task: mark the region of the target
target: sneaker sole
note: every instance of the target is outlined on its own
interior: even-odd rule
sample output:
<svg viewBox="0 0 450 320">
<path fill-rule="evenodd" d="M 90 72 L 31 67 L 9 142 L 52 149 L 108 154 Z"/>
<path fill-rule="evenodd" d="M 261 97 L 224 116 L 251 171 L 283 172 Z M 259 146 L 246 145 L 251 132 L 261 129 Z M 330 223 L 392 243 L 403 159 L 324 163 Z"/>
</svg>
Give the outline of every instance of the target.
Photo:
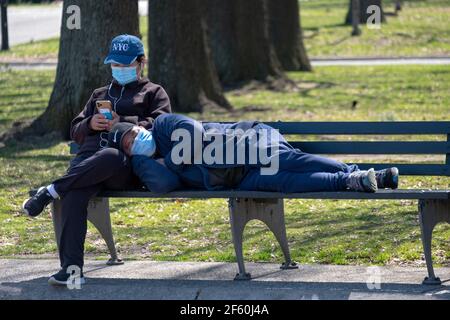
<svg viewBox="0 0 450 320">
<path fill-rule="evenodd" d="M 67 281 L 62 281 L 55 279 L 57 278 L 51 277 L 50 277 L 48 281 L 49 286 L 50 285 L 57 286 L 67 286 Z M 84 285 L 86 282 L 85 278 L 83 277 L 84 278 L 80 278 L 80 285 Z"/>
<path fill-rule="evenodd" d="M 29 199 L 24 200 L 22 204 L 22 211 L 28 216 L 32 218 L 34 218 L 37 216 L 34 216 L 30 215 L 28 210 L 25 207 L 26 202 L 27 202 L 32 198 L 27 198 Z M 41 190 L 46 187 L 40 187 L 37 191 L 37 192 L 41 191 Z M 39 215 L 38 213 L 37 217 L 38 215 Z"/>
<path fill-rule="evenodd" d="M 367 177 L 369 181 L 370 185 L 370 189 L 365 190 L 368 192 L 376 192 L 378 189 L 376 179 L 376 175 L 373 167 L 368 170 L 368 174 Z"/>
<path fill-rule="evenodd" d="M 22 210 L 27 216 L 32 217 L 29 213 L 29 212 L 25 207 L 25 203 L 29 201 L 31 199 L 29 198 L 25 200 L 24 200 L 22 204 Z"/>
<path fill-rule="evenodd" d="M 398 187 L 398 185 L 399 171 L 397 167 L 392 167 L 390 171 L 391 173 L 391 178 L 393 183 L 394 184 L 390 186 L 392 190 L 393 189 L 397 189 Z"/>
</svg>

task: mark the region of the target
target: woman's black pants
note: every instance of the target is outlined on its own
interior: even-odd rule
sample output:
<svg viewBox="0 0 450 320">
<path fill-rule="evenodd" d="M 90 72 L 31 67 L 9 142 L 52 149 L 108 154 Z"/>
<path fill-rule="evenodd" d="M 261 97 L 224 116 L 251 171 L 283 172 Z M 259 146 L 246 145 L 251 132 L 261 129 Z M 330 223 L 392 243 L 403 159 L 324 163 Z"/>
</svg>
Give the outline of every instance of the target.
<svg viewBox="0 0 450 320">
<path fill-rule="evenodd" d="M 87 229 L 87 210 L 89 200 L 104 188 L 116 190 L 121 190 L 130 189 L 136 187 L 138 182 L 137 178 L 133 175 L 130 160 L 126 155 L 117 149 L 109 148 L 105 148 L 93 154 L 82 154 L 78 155 L 72 160 L 69 168 L 66 174 L 53 182 L 56 191 L 59 195 L 61 199 L 62 211 L 62 229 L 59 248 L 59 255 L 62 268 L 66 268 L 72 265 L 82 268 L 84 263 L 84 245 Z"/>
</svg>

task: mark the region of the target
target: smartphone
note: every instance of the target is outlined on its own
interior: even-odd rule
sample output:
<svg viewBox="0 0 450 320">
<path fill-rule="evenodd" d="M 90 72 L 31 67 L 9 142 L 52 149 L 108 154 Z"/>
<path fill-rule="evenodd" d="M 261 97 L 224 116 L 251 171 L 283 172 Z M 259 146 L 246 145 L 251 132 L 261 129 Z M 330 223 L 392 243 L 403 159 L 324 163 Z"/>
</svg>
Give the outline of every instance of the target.
<svg viewBox="0 0 450 320">
<path fill-rule="evenodd" d="M 112 109 L 112 105 L 110 101 L 108 100 L 98 100 L 100 101 L 96 101 L 96 105 L 98 112 L 102 114 L 109 120 L 113 120 Z"/>
</svg>

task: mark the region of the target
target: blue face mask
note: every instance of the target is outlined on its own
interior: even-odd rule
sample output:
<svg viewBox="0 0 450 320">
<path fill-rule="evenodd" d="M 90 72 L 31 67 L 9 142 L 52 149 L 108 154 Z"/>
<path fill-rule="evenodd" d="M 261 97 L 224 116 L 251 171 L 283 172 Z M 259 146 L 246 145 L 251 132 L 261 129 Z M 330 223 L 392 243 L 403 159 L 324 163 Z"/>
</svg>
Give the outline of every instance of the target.
<svg viewBox="0 0 450 320">
<path fill-rule="evenodd" d="M 132 82 L 137 80 L 138 76 L 137 75 L 137 71 L 136 67 L 111 67 L 112 71 L 112 75 L 117 81 L 120 85 L 125 85 Z"/>
<path fill-rule="evenodd" d="M 156 145 L 151 132 L 142 128 L 141 128 L 139 132 L 134 140 L 131 150 L 131 155 L 142 155 L 151 157 L 155 152 L 156 150 Z"/>
</svg>

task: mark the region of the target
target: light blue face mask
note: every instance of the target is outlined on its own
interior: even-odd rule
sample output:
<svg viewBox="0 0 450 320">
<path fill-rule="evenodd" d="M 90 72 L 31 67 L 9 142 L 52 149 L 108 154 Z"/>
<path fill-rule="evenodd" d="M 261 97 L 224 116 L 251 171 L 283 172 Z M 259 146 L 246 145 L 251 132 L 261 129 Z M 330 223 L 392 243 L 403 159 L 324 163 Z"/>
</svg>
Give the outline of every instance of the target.
<svg viewBox="0 0 450 320">
<path fill-rule="evenodd" d="M 156 145 L 151 132 L 142 128 L 141 128 L 139 132 L 134 140 L 131 150 L 131 155 L 142 155 L 150 157 L 155 153 L 156 149 Z"/>
<path fill-rule="evenodd" d="M 132 82 L 137 80 L 138 76 L 137 75 L 137 71 L 136 67 L 111 67 L 112 71 L 112 75 L 117 81 L 120 85 L 125 85 Z"/>
</svg>

